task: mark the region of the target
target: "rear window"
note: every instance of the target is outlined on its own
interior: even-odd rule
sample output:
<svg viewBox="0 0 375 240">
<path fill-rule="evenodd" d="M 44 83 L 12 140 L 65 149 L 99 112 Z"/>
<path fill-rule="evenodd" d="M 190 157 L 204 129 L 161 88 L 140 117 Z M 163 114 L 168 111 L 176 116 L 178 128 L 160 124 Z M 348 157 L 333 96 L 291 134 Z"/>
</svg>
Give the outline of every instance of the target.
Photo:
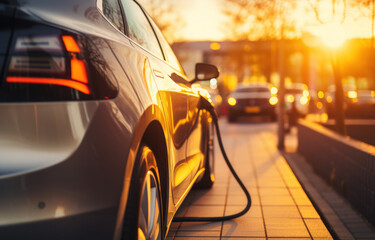
<svg viewBox="0 0 375 240">
<path fill-rule="evenodd" d="M 120 8 L 120 6 L 117 0 L 103 0 L 103 6 L 102 4 L 103 10 L 103 14 L 110 20 L 113 25 L 117 27 L 121 32 L 124 32 L 124 24 L 121 11 Z"/>
<path fill-rule="evenodd" d="M 137 3 L 133 1 L 129 0 L 121 0 L 125 14 L 129 30 L 129 37 L 143 47 L 162 59 L 163 59 L 163 55 L 160 46 L 153 29 L 150 24 L 143 11 Z"/>
<path fill-rule="evenodd" d="M 236 90 L 236 92 L 248 93 L 257 92 L 269 92 L 271 91 L 267 88 L 257 87 L 253 87 L 255 88 L 241 88 Z"/>
</svg>

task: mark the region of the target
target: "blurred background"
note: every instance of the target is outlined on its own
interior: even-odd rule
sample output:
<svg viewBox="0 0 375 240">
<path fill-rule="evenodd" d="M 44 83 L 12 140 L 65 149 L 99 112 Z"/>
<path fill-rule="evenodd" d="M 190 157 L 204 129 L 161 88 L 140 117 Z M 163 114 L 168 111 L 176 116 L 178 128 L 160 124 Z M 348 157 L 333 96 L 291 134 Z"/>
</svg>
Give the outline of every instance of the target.
<svg viewBox="0 0 375 240">
<path fill-rule="evenodd" d="M 223 114 L 225 115 L 228 95 L 241 83 L 269 83 L 279 89 L 281 78 L 285 83 L 286 93 L 285 104 L 295 102 L 306 106 L 310 118 L 324 122 L 335 115 L 335 79 L 339 79 L 342 83 L 345 117 L 356 118 L 371 118 L 375 116 L 374 20 L 374 0 L 201 0 L 184 1 L 180 0 L 139 0 L 158 24 L 171 44 L 187 75 L 192 79 L 194 78 L 194 67 L 196 62 L 205 62 L 217 65 L 221 72 L 220 77 L 211 81 L 205 85 Z M 300 91 L 302 99 L 298 99 L 291 93 Z"/>
<path fill-rule="evenodd" d="M 242 133 L 249 129 L 253 129 L 249 137 L 255 136 L 260 143 L 263 139 L 257 133 L 265 134 L 267 141 L 272 142 L 270 135 L 277 133 L 277 148 L 304 158 L 319 176 L 343 196 L 375 226 L 375 50 L 374 36 L 375 0 L 188 0 L 140 0 L 161 28 L 178 56 L 185 71 L 190 79 L 194 79 L 194 67 L 196 62 L 207 62 L 218 66 L 221 72 L 219 78 L 200 84 L 210 93 L 219 113 L 228 120 L 229 124 L 223 125 L 233 132 Z M 237 117 L 257 115 L 246 119 L 247 125 Z M 233 135 L 233 139 L 237 138 L 242 139 L 239 135 Z M 269 123 L 277 120 L 279 124 Z M 336 213 L 340 213 L 343 209 L 338 209 Z M 239 124 L 233 125 L 238 120 Z"/>
</svg>

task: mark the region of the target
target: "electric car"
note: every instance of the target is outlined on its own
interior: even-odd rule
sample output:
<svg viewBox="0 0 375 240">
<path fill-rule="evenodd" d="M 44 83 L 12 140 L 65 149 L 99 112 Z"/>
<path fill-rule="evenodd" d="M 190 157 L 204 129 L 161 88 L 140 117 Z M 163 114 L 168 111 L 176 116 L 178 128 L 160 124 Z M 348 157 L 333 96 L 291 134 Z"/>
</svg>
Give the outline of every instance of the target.
<svg viewBox="0 0 375 240">
<path fill-rule="evenodd" d="M 346 118 L 375 118 L 374 112 L 375 108 L 375 91 L 371 90 L 358 90 L 352 86 L 344 85 L 343 88 L 343 105 Z M 334 118 L 336 113 L 335 104 L 335 96 L 336 88 L 334 85 L 330 85 L 326 93 L 326 100 L 325 104 L 327 113 L 329 118 Z"/>
<path fill-rule="evenodd" d="M 228 104 L 228 122 L 235 122 L 239 116 L 258 115 L 265 115 L 270 116 L 271 120 L 276 120 L 276 105 L 278 101 L 276 96 L 277 90 L 276 88 L 267 83 L 253 83 L 249 84 L 239 84 L 235 90 L 230 94 L 227 100 Z"/>
<path fill-rule="evenodd" d="M 172 50 L 153 21 L 135 0 L 37 0 L 29 1 L 7 0 L 0 3 L 0 187 L 0 239 L 165 239 L 175 213 L 194 184 L 208 188 L 213 184 L 212 160 L 212 142 L 211 117 L 206 110 L 199 108 L 201 96 L 197 80 L 208 80 L 218 76 L 218 68 L 208 64 L 196 64 L 196 79 L 187 79 Z"/>
</svg>

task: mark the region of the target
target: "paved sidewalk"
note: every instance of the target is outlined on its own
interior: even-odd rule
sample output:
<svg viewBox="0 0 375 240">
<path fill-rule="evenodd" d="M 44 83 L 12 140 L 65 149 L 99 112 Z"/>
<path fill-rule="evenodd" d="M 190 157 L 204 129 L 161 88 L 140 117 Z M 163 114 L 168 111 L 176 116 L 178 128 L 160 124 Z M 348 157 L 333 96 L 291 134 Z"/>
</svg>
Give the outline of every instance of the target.
<svg viewBox="0 0 375 240">
<path fill-rule="evenodd" d="M 311 199 L 318 212 L 322 214 L 326 224 L 334 232 L 335 238 L 348 240 L 353 239 L 364 240 L 375 239 L 375 229 L 359 212 L 355 210 L 347 200 L 339 194 L 320 177 L 315 173 L 311 165 L 307 163 L 303 156 L 302 156 L 296 152 L 297 144 L 297 129 L 293 129 L 296 130 L 287 136 L 287 140 L 289 148 L 283 154 L 302 185 L 305 191 Z"/>
<path fill-rule="evenodd" d="M 327 229 L 287 163 L 276 147 L 276 123 L 249 122 L 245 121 L 238 124 L 228 124 L 225 120 L 221 120 L 220 125 L 226 151 L 236 170 L 250 192 L 252 199 L 252 206 L 249 212 L 241 217 L 230 221 L 210 223 L 173 223 L 167 239 L 289 239 L 332 239 L 331 235 Z M 246 199 L 240 188 L 228 171 L 217 146 L 216 146 L 216 162 L 215 171 L 216 181 L 213 188 L 209 190 L 193 191 L 188 197 L 178 216 L 219 216 L 231 214 L 242 210 L 246 203 Z"/>
</svg>

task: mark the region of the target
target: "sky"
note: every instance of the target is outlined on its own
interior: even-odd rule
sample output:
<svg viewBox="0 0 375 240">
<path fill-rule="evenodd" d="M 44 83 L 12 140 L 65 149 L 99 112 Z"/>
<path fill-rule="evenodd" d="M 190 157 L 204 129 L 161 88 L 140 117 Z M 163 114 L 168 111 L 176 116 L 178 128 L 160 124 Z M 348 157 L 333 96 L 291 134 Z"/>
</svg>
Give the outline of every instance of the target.
<svg viewBox="0 0 375 240">
<path fill-rule="evenodd" d="M 163 0 L 173 5 L 176 14 L 180 15 L 185 24 L 182 31 L 180 33 L 180 38 L 191 41 L 204 40 L 219 41 L 225 39 L 225 34 L 223 31 L 222 27 L 226 20 L 225 16 L 222 13 L 222 2 L 225 0 Z M 298 11 L 296 15 L 298 19 L 298 24 L 303 26 L 304 31 L 320 36 L 332 35 L 331 38 L 335 38 L 338 34 L 346 38 L 357 38 L 370 37 L 371 31 L 371 26 L 370 17 L 367 21 L 353 20 L 356 14 L 349 12 L 344 25 L 340 23 L 334 24 L 329 24 L 329 27 L 323 26 L 317 23 L 312 11 L 309 15 L 302 11 Z M 331 0 L 325 0 L 328 2 L 326 7 L 323 3 L 320 9 L 323 19 L 325 14 L 330 14 L 330 6 Z M 308 0 L 296 0 L 301 4 L 307 4 Z"/>
<path fill-rule="evenodd" d="M 175 5 L 177 10 L 184 20 L 186 24 L 183 33 L 184 38 L 188 38 L 191 40 L 212 40 L 210 39 L 220 40 L 224 38 L 225 36 L 220 27 L 223 23 L 225 21 L 225 17 L 221 13 L 220 4 L 222 0 L 174 0 L 168 0 Z"/>
</svg>

